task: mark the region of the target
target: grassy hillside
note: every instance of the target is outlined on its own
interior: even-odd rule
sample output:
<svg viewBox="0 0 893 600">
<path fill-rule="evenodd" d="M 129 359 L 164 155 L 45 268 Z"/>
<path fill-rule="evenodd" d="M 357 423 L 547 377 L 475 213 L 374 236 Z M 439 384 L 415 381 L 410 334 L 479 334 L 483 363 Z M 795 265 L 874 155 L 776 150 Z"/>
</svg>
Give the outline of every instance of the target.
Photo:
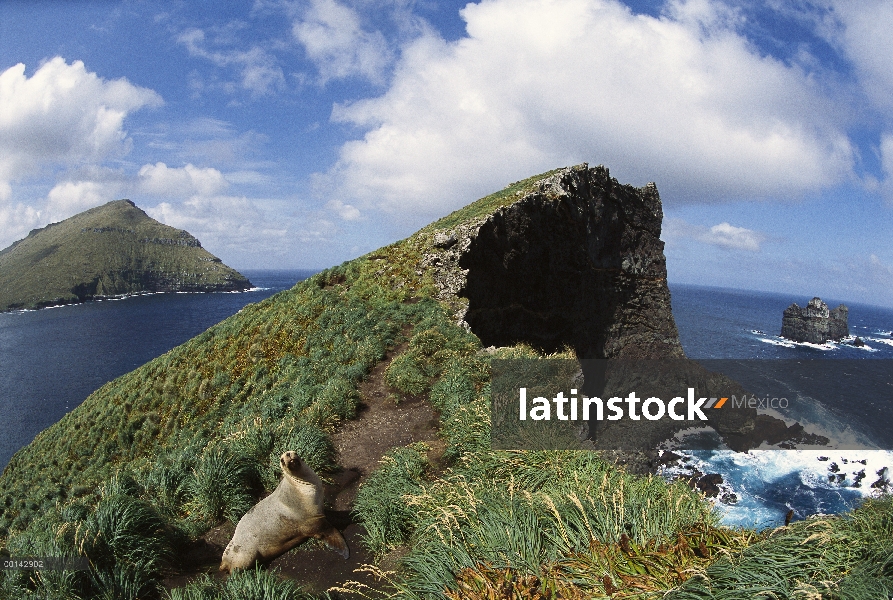
<svg viewBox="0 0 893 600">
<path fill-rule="evenodd" d="M 685 485 L 632 476 L 587 452 L 496 452 L 489 449 L 489 365 L 492 357 L 535 356 L 536 351 L 521 345 L 488 353 L 477 338 L 453 321 L 460 298 L 442 302 L 424 258 L 441 231 L 482 217 L 522 195 L 541 177 L 535 177 L 489 196 L 397 243 L 321 273 L 234 316 L 140 368 L 108 384 L 15 455 L 0 477 L 0 551 L 14 555 L 88 555 L 90 571 L 0 573 L 0 598 L 307 598 L 294 584 L 264 570 L 239 574 L 225 582 L 206 577 L 168 595 L 159 589 L 159 578 L 174 570 L 177 554 L 189 541 L 225 519 L 235 523 L 257 498 L 277 485 L 279 453 L 294 448 L 322 474 L 337 468 L 330 436 L 339 423 L 355 415 L 360 382 L 391 348 L 403 348 L 384 373 L 394 397 L 424 395 L 439 411 L 447 470 L 431 464 L 423 444 L 394 449 L 360 490 L 354 510 L 368 531 L 367 544 L 377 555 L 404 556 L 397 571 L 379 573 L 399 598 L 658 598 L 670 591 L 678 598 L 753 598 L 763 589 L 784 597 L 875 597 L 893 592 L 893 506 L 886 498 L 846 516 L 807 521 L 771 532 L 735 531 L 719 527 L 708 503 Z"/>
<path fill-rule="evenodd" d="M 80 302 L 90 298 L 149 291 L 228 291 L 250 288 L 248 280 L 201 247 L 199 241 L 186 232 L 155 221 L 128 200 L 119 200 L 88 210 L 63 221 L 33 231 L 25 238 L 0 251 L 0 311 Z"/>
</svg>

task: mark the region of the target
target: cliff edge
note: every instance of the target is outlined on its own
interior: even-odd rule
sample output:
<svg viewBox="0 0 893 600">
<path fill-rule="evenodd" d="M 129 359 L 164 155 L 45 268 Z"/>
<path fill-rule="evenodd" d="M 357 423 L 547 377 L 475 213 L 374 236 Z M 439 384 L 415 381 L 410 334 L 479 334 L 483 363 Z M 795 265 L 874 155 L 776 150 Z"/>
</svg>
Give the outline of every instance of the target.
<svg viewBox="0 0 893 600">
<path fill-rule="evenodd" d="M 549 353 L 570 346 L 580 358 L 643 359 L 684 357 L 671 308 L 661 230 L 662 210 L 658 190 L 652 182 L 641 188 L 619 184 L 602 165 L 591 169 L 585 163 L 553 173 L 529 186 L 506 194 L 494 208 L 482 200 L 431 225 L 431 252 L 427 253 L 423 264 L 433 266 L 440 299 L 448 299 L 458 306 L 457 318 L 487 346 L 507 346 L 522 342 Z"/>
</svg>

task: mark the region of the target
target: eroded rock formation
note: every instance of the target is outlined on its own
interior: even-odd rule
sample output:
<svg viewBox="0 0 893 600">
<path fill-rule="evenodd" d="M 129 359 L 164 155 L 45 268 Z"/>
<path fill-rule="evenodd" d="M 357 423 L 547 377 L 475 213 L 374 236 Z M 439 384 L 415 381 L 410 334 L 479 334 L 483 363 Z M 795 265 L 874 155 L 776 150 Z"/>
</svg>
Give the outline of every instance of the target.
<svg viewBox="0 0 893 600">
<path fill-rule="evenodd" d="M 672 313 L 661 234 L 662 208 L 657 188 L 652 182 L 640 188 L 618 183 L 603 166 L 591 168 L 584 164 L 514 185 L 499 194 L 486 198 L 446 218 L 446 228 L 433 223 L 423 266 L 432 268 L 440 299 L 454 307 L 457 321 L 478 336 L 484 346 L 509 346 L 523 342 L 547 353 L 571 346 L 578 359 L 612 359 L 612 367 L 606 371 L 608 361 L 584 361 L 582 365 L 586 395 L 610 397 L 616 389 L 634 390 L 670 398 L 692 386 L 699 396 L 715 397 L 746 394 L 740 385 L 685 358 Z M 589 435 L 596 448 L 646 449 L 649 454 L 658 444 L 691 425 L 667 419 L 648 423 L 624 421 L 590 423 Z M 766 437 L 754 429 L 758 411 L 749 407 L 711 412 L 710 424 L 730 447 L 741 451 L 759 445 Z M 650 360 L 630 364 L 629 360 Z"/>
<path fill-rule="evenodd" d="M 536 183 L 533 189 L 481 219 L 447 232 L 439 232 L 434 242 L 438 254 L 427 259 L 440 267 L 438 278 L 442 293 L 467 298 L 467 306 L 458 315 L 485 345 L 504 346 L 522 341 L 547 352 L 571 345 L 581 358 L 677 358 L 683 355 L 671 309 L 661 231 L 662 211 L 658 190 L 653 183 L 641 188 L 619 184 L 602 165 L 591 169 L 585 164 L 562 170 Z"/>
<path fill-rule="evenodd" d="M 781 336 L 793 341 L 820 344 L 830 340 L 839 341 L 849 335 L 848 326 L 848 308 L 841 303 L 836 309 L 829 309 L 828 305 L 819 298 L 815 297 L 803 308 L 794 303 L 786 309 L 783 314 Z"/>
</svg>

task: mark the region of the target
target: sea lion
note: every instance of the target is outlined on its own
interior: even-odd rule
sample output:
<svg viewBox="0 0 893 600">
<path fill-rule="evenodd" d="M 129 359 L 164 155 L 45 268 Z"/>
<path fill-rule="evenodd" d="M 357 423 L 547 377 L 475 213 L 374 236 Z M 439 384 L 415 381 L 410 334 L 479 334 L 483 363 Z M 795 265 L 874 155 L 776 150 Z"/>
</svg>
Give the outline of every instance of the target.
<svg viewBox="0 0 893 600">
<path fill-rule="evenodd" d="M 323 513 L 323 487 L 318 475 L 293 451 L 287 451 L 279 458 L 283 476 L 275 491 L 252 507 L 239 521 L 232 539 L 227 546 L 223 554 L 220 570 L 227 572 L 252 566 L 256 561 L 269 562 L 309 538 L 317 538 L 347 559 L 350 552 L 341 533 L 329 523 Z"/>
</svg>

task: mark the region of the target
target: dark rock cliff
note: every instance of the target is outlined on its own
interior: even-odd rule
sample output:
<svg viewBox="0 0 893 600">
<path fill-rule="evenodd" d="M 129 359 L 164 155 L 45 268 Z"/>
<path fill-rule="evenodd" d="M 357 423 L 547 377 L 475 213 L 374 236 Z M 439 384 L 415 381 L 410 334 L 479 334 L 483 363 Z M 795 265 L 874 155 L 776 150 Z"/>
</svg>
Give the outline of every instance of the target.
<svg viewBox="0 0 893 600">
<path fill-rule="evenodd" d="M 781 336 L 793 341 L 820 344 L 830 340 L 838 341 L 849 335 L 848 326 L 848 308 L 842 304 L 831 310 L 820 298 L 815 297 L 803 308 L 794 303 L 783 312 Z"/>
<path fill-rule="evenodd" d="M 544 351 L 556 351 L 566 345 L 572 347 L 580 358 L 677 358 L 683 355 L 671 309 L 661 237 L 662 208 L 657 188 L 651 183 L 642 188 L 619 184 L 603 166 L 590 168 L 585 164 L 563 170 L 535 184 L 534 190 L 479 220 L 440 234 L 434 245 L 441 250 L 427 260 L 439 266 L 437 280 L 443 294 L 455 294 L 467 301 L 458 316 L 485 346 L 507 346 L 522 341 Z"/>
<path fill-rule="evenodd" d="M 432 266 L 440 298 L 455 306 L 456 321 L 478 336 L 484 346 L 509 346 L 522 342 L 547 353 L 571 347 L 579 359 L 611 359 L 582 361 L 584 391 L 587 395 L 608 397 L 621 389 L 670 398 L 693 386 L 699 396 L 744 396 L 746 390 L 722 374 L 709 372 L 696 362 L 685 359 L 672 312 L 661 233 L 662 207 L 658 190 L 652 182 L 641 188 L 620 184 L 603 165 L 591 169 L 585 164 L 560 170 L 520 190 L 503 205 L 444 229 L 432 226 L 431 251 L 423 260 L 423 266 Z M 625 450 L 619 458 L 638 471 L 653 469 L 657 444 L 692 424 L 667 419 L 650 422 L 590 422 L 588 432 L 594 448 Z M 785 441 L 786 424 L 770 417 L 761 424 L 755 409 L 744 407 L 711 412 L 710 423 L 730 448 L 744 451 L 765 441 Z M 756 424 L 773 426 L 771 434 Z M 644 450 L 643 456 L 629 458 Z"/>
</svg>

